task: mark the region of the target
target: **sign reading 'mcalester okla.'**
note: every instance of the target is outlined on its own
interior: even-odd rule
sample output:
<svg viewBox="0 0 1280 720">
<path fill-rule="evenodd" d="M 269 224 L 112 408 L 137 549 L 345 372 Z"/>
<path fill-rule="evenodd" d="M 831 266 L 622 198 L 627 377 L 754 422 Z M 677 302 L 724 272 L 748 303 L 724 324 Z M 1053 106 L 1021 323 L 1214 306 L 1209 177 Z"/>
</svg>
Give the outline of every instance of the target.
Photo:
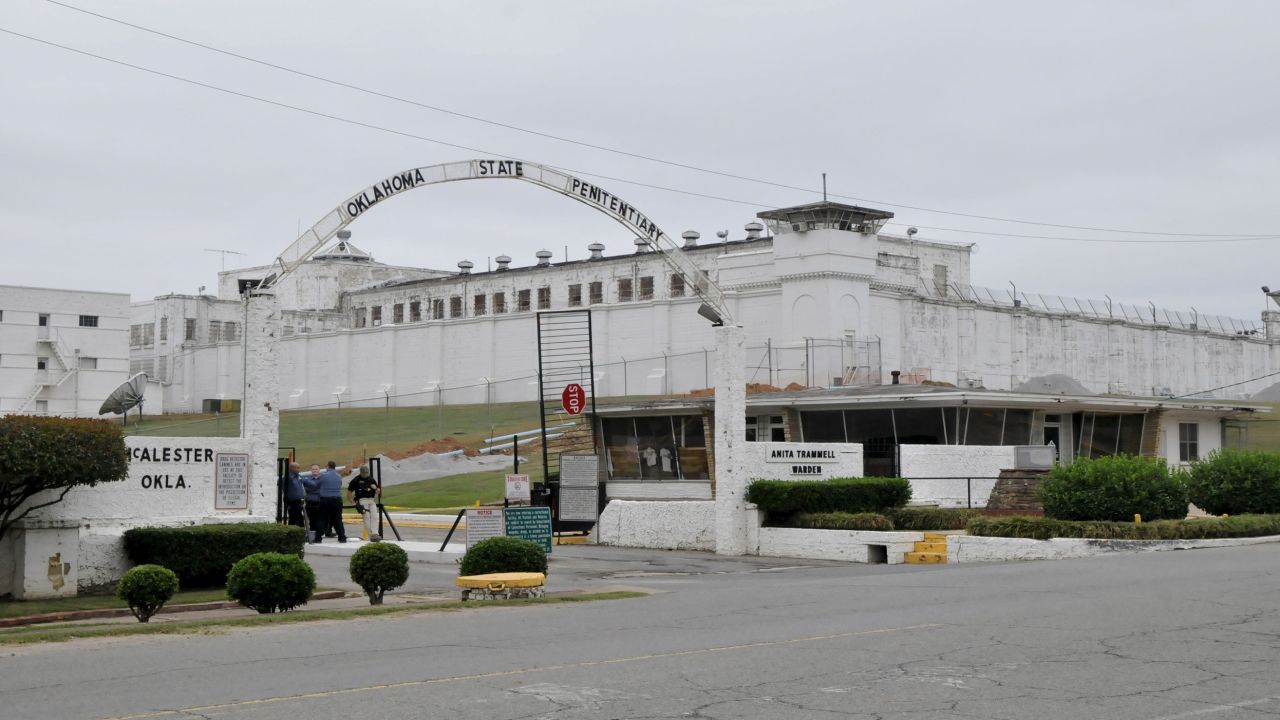
<svg viewBox="0 0 1280 720">
<path fill-rule="evenodd" d="M 130 457 L 128 480 L 118 487 L 113 484 L 102 485 L 96 494 L 100 501 L 120 503 L 120 511 L 136 512 L 145 517 L 198 516 L 217 511 L 249 510 L 252 485 L 250 442 L 239 438 L 168 438 L 135 436 L 126 438 Z"/>
</svg>

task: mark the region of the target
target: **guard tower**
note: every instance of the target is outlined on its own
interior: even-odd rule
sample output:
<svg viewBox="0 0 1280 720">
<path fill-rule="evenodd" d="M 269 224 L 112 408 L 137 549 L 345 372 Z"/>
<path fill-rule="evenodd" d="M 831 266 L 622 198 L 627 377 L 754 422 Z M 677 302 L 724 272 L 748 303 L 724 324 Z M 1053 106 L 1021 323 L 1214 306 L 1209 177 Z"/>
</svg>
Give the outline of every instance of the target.
<svg viewBox="0 0 1280 720">
<path fill-rule="evenodd" d="M 781 312 L 782 326 L 789 328 L 788 344 L 798 347 L 830 347 L 875 335 L 870 323 L 870 285 L 876 275 L 879 242 L 877 234 L 886 222 L 895 216 L 892 212 L 826 201 L 758 213 L 758 217 L 767 223 L 774 237 L 773 247 L 775 267 L 782 291 Z M 807 353 L 808 383 L 817 386 L 830 385 L 847 375 L 848 368 L 841 364 L 839 352 Z"/>
</svg>

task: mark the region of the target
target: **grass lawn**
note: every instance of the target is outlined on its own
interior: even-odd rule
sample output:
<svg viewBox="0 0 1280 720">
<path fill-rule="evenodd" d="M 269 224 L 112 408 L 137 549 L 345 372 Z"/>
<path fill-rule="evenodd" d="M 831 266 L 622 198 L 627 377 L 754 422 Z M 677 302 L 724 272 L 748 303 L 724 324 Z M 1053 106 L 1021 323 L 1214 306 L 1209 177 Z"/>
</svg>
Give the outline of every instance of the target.
<svg viewBox="0 0 1280 720">
<path fill-rule="evenodd" d="M 21 617 L 42 614 L 106 608 L 128 608 L 127 604 L 114 596 L 100 595 L 40 600 L 19 600 L 0 602 L 0 618 Z M 225 588 L 203 590 L 184 591 L 177 593 L 166 605 L 172 605 L 221 601 L 227 600 Z"/>
<path fill-rule="evenodd" d="M 404 508 L 423 509 L 446 509 L 455 510 L 461 507 L 473 505 L 478 499 L 482 504 L 502 500 L 505 488 L 505 476 L 508 471 L 490 471 L 469 473 L 385 487 L 383 500 L 386 505 Z M 540 482 L 542 478 L 541 464 L 522 465 L 522 474 L 529 474 L 532 482 Z"/>
</svg>

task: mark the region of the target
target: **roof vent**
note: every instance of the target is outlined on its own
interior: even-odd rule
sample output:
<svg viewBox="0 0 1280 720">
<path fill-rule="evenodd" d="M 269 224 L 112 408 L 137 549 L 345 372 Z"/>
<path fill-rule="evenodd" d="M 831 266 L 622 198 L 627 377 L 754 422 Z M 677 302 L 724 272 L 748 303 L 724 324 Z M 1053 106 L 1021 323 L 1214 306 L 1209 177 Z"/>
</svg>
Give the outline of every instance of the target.
<svg viewBox="0 0 1280 720">
<path fill-rule="evenodd" d="M 636 254 L 641 254 L 647 252 L 649 249 L 649 241 L 644 238 L 638 237 L 633 241 L 636 248 Z"/>
<path fill-rule="evenodd" d="M 682 233 L 682 237 L 684 241 L 683 247 L 688 248 L 692 248 L 697 246 L 697 242 L 700 237 L 700 233 L 693 230 L 688 230 Z"/>
<path fill-rule="evenodd" d="M 512 261 L 512 257 L 505 255 L 496 256 L 495 261 L 498 265 L 497 270 L 499 272 L 510 270 L 509 266 Z"/>
<path fill-rule="evenodd" d="M 537 260 L 537 267 L 550 267 L 550 260 L 554 254 L 548 250 L 541 250 L 535 253 Z"/>
<path fill-rule="evenodd" d="M 460 275 L 469 275 L 475 264 L 468 260 L 462 260 L 456 264 L 458 266 Z"/>
<path fill-rule="evenodd" d="M 744 228 L 747 234 L 747 240 L 759 239 L 764 229 L 763 224 L 758 222 L 750 222 L 745 225 Z"/>
<path fill-rule="evenodd" d="M 603 260 L 603 253 L 605 249 L 605 245 L 599 242 L 588 245 L 588 249 L 591 254 L 589 260 Z"/>
</svg>

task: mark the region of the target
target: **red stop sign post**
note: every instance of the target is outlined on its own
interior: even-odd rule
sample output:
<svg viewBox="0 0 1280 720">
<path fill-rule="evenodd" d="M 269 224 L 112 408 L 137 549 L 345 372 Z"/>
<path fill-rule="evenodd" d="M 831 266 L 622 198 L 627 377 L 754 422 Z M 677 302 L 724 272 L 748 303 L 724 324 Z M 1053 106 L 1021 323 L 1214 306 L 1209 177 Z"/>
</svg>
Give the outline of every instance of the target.
<svg viewBox="0 0 1280 720">
<path fill-rule="evenodd" d="M 576 383 L 571 383 L 567 385 L 562 393 L 562 407 L 569 415 L 578 415 L 585 409 L 585 392 L 581 385 Z"/>
</svg>

